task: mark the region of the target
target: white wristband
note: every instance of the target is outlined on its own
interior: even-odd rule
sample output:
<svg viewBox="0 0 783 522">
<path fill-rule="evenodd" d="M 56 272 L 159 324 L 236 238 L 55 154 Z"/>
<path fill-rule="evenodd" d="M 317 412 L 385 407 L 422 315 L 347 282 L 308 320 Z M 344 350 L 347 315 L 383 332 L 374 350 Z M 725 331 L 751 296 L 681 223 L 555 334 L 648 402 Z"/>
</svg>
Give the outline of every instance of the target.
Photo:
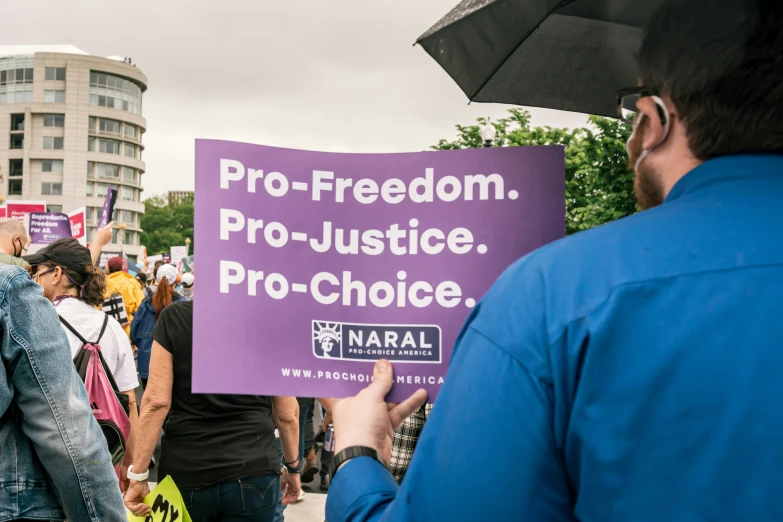
<svg viewBox="0 0 783 522">
<path fill-rule="evenodd" d="M 149 469 L 141 474 L 134 473 L 132 472 L 133 466 L 129 465 L 127 472 L 127 477 L 132 480 L 139 482 L 142 482 L 147 480 L 149 476 Z"/>
</svg>

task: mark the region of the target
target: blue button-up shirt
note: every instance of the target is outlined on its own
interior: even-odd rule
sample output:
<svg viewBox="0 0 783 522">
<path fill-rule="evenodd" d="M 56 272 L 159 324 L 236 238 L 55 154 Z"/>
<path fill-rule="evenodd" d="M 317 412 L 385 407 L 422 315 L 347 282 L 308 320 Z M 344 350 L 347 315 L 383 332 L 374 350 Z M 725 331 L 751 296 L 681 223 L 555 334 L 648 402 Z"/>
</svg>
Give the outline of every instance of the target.
<svg viewBox="0 0 783 522">
<path fill-rule="evenodd" d="M 327 503 L 328 521 L 402 520 L 573 521 L 783 521 L 783 155 L 723 157 L 703 164 L 679 180 L 662 206 L 546 246 L 514 264 L 502 275 L 472 314 L 455 348 L 447 378 L 419 442 L 410 468 L 400 489 L 381 465 L 367 457 L 350 460 L 335 476 Z"/>
</svg>

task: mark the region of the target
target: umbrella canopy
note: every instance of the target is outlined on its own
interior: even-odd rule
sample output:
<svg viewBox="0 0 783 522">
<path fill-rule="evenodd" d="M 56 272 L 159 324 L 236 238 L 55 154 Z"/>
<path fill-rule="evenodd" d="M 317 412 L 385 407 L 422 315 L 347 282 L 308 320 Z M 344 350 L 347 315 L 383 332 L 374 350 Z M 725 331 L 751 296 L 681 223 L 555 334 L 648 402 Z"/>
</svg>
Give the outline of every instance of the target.
<svg viewBox="0 0 783 522">
<path fill-rule="evenodd" d="M 638 77 L 635 56 L 641 42 L 642 28 L 652 10 L 661 0 L 464 0 L 417 41 L 446 71 L 472 101 L 505 103 L 549 108 L 607 116 L 616 116 L 616 91 L 622 88 L 636 86 Z"/>
</svg>

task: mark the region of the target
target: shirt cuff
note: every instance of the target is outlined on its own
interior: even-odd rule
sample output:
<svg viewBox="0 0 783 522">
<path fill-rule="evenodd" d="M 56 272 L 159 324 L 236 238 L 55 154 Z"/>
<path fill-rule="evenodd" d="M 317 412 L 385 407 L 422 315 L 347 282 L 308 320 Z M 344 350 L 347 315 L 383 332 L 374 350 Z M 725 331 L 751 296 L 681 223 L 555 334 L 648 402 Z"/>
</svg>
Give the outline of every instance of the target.
<svg viewBox="0 0 783 522">
<path fill-rule="evenodd" d="M 361 516 L 356 517 L 360 513 L 378 515 L 378 508 L 393 500 L 399 487 L 387 469 L 375 459 L 367 456 L 353 458 L 343 465 L 335 474 L 334 479 L 330 486 L 326 508 L 327 520 L 366 520 Z"/>
</svg>

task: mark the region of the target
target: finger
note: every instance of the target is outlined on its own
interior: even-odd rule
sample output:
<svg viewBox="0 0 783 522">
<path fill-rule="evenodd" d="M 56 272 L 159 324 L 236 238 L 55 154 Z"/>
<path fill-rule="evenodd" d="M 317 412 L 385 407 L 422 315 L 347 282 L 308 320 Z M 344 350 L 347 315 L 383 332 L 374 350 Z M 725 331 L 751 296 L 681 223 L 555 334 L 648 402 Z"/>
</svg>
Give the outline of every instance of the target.
<svg viewBox="0 0 783 522">
<path fill-rule="evenodd" d="M 393 429 L 397 429 L 401 423 L 422 406 L 426 401 L 427 397 L 427 393 L 425 389 L 420 389 L 404 401 L 393 408 L 389 411 L 389 416 Z"/>
<path fill-rule="evenodd" d="M 365 390 L 376 396 L 377 399 L 382 402 L 391 389 L 393 382 L 393 371 L 391 363 L 385 359 L 380 359 L 375 365 L 373 375 L 373 381 Z"/>
</svg>

